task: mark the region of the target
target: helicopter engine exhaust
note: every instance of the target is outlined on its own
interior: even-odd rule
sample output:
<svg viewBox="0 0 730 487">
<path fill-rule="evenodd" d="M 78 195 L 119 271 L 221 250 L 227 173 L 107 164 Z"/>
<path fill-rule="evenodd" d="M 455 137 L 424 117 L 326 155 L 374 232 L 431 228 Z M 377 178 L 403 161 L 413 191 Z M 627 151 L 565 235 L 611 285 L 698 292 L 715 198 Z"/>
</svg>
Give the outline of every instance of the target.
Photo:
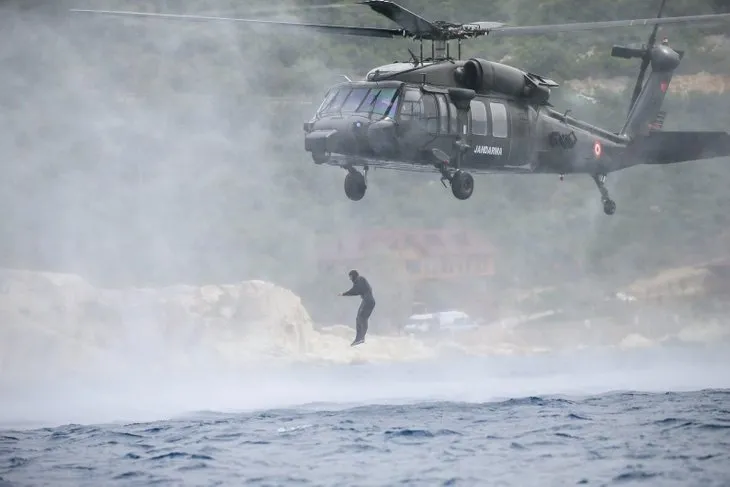
<svg viewBox="0 0 730 487">
<path fill-rule="evenodd" d="M 543 103 L 549 99 L 550 93 L 549 87 L 540 84 L 534 80 L 525 72 L 517 68 L 503 64 L 478 58 L 471 58 L 462 67 L 457 69 L 456 74 L 457 81 L 465 87 L 474 90 L 479 93 L 497 92 L 510 96 L 525 98 L 532 102 Z"/>
</svg>

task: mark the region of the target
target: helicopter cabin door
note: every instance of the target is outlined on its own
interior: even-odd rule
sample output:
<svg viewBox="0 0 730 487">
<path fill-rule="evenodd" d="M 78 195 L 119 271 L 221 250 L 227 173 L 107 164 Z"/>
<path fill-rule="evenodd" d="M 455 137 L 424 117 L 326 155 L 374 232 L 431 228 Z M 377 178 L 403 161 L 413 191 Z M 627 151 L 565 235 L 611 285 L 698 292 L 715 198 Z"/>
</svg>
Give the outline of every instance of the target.
<svg viewBox="0 0 730 487">
<path fill-rule="evenodd" d="M 471 155 L 475 164 L 493 166 L 505 165 L 508 161 L 510 153 L 510 129 L 508 108 L 502 99 L 473 98 L 470 104 L 471 146 L 472 146 Z"/>
</svg>

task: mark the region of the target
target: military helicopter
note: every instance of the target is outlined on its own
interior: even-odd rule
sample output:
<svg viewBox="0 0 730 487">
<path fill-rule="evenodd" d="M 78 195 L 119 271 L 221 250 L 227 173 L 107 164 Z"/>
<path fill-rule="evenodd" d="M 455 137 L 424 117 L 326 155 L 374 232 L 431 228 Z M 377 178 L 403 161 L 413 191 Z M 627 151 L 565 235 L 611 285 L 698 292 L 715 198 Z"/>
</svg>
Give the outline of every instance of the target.
<svg viewBox="0 0 730 487">
<path fill-rule="evenodd" d="M 368 169 L 374 167 L 411 171 L 430 171 L 440 173 L 442 183 L 450 185 L 454 197 L 466 201 L 474 191 L 473 173 L 556 174 L 590 174 L 600 192 L 605 214 L 614 215 L 616 207 L 605 186 L 607 174 L 641 164 L 670 164 L 730 155 L 730 134 L 720 131 L 661 131 L 665 114 L 661 109 L 671 79 L 685 52 L 672 49 L 666 40 L 656 43 L 658 25 L 689 23 L 707 23 L 730 19 L 730 14 L 661 17 L 666 1 L 662 1 L 656 18 L 513 27 L 499 22 L 475 22 L 464 24 L 428 20 L 389 0 L 367 0 L 358 2 L 397 24 L 399 28 L 354 27 L 239 18 L 78 9 L 73 11 L 179 19 L 227 21 L 307 28 L 337 34 L 386 38 L 403 37 L 420 41 L 420 57 L 409 50 L 413 61 L 379 66 L 369 71 L 364 80 L 342 82 L 330 88 L 312 118 L 304 124 L 304 146 L 316 164 L 334 165 L 346 169 L 344 188 L 347 197 L 356 202 L 366 195 Z M 520 36 L 632 26 L 654 26 L 645 47 L 613 46 L 611 56 L 642 61 L 624 125 L 617 133 L 556 111 L 549 102 L 551 90 L 560 86 L 550 78 L 482 58 L 460 59 L 463 40 L 486 36 Z M 431 41 L 431 57 L 424 58 L 423 41 Z M 457 57 L 452 57 L 449 41 L 457 40 Z M 653 69 L 644 83 L 648 65 Z"/>
</svg>

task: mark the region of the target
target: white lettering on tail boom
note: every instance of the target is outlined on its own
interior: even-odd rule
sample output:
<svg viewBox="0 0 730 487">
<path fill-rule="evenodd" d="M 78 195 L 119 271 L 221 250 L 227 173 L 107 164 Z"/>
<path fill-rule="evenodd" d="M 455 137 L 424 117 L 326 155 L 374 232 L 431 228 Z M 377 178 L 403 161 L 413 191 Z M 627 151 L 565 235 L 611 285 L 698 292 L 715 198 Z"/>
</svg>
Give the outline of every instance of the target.
<svg viewBox="0 0 730 487">
<path fill-rule="evenodd" d="M 474 154 L 479 154 L 492 155 L 501 156 L 503 152 L 502 147 L 490 146 L 481 146 L 477 145 L 474 150 Z"/>
</svg>

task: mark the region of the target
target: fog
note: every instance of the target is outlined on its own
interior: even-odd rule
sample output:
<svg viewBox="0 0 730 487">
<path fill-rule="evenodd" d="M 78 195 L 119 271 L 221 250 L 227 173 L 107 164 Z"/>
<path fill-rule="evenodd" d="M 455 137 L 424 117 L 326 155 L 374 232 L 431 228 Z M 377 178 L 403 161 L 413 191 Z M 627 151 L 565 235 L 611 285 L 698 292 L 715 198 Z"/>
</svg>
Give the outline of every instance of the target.
<svg viewBox="0 0 730 487">
<path fill-rule="evenodd" d="M 632 227 L 620 227 L 603 215 L 598 194 L 589 178 L 566 180 L 537 176 L 534 183 L 508 176 L 478 178 L 474 195 L 465 205 L 440 188 L 437 176 L 371 171 L 367 196 L 362 202 L 349 202 L 342 192 L 343 170 L 315 166 L 303 149 L 301 124 L 311 115 L 329 86 L 346 74 L 322 51 L 321 61 L 307 56 L 325 45 L 324 37 L 307 34 L 269 33 L 228 25 L 94 17 L 68 13 L 67 8 L 89 8 L 92 2 L 0 2 L 0 159 L 3 170 L 0 197 L 4 217 L 0 229 L 0 267 L 77 273 L 94 286 L 112 287 L 221 284 L 252 279 L 270 280 L 304 295 L 307 308 L 340 310 L 332 315 L 353 318 L 357 302 L 335 297 L 349 286 L 346 267 L 329 276 L 316 273 L 317 236 L 376 226 L 435 226 L 458 224 L 485 229 L 502 250 L 499 262 L 514 269 L 499 286 L 506 288 L 527 277 L 548 275 L 553 281 L 571 280 L 580 272 L 553 264 L 566 255 L 583 263 L 615 247 L 652 246 L 668 235 L 689 246 L 686 230 L 666 223 L 644 239 L 623 229 L 639 228 L 651 210 L 636 189 L 636 171 L 611 176 L 610 186 L 621 213 L 626 207 Z M 261 363 L 232 371 L 204 350 L 185 351 L 192 357 L 189 369 L 165 370 L 166 354 L 178 352 L 146 316 L 125 319 L 127 341 L 107 350 L 106 361 L 93 364 L 85 375 L 71 377 L 48 373 L 18 381 L 4 376 L 0 422 L 13 424 L 149 420 L 203 410 L 241 410 L 319 402 L 347 404 L 440 399 L 479 401 L 530 395 L 599 393 L 617 389 L 659 390 L 728 387 L 728 361 L 702 348 L 661 349 L 650 356 L 631 351 L 633 368 L 619 368 L 629 352 L 606 351 L 602 359 L 586 354 L 479 359 L 442 358 L 429 364 L 294 368 Z M 652 256 L 626 251 L 629 258 L 612 261 L 618 268 L 582 281 L 565 301 L 605 294 Z M 243 8 L 221 11 L 211 2 L 158 3 L 180 12 L 246 14 Z M 378 274 L 374 279 L 377 294 L 384 297 L 397 286 Z M 594 120 L 602 118 L 601 108 L 584 103 L 579 114 Z M 134 8 L 135 2 L 93 2 L 93 8 Z M 404 53 L 384 41 L 382 64 Z M 711 180 L 718 171 L 710 162 L 696 177 Z M 457 282 L 442 292 L 453 298 L 465 284 Z M 643 178 L 670 183 L 671 173 Z M 567 189 L 547 204 L 558 183 Z M 285 19 L 297 20 L 295 11 L 288 10 Z M 261 13 L 263 1 L 250 11 Z"/>
<path fill-rule="evenodd" d="M 239 370 L 234 374 L 217 367 L 198 367 L 195 371 L 174 369 L 156 372 L 138 364 L 94 374 L 51 381 L 31 381 L 4 394 L 0 427 L 31 427 L 118 422 L 143 422 L 176 418 L 202 412 L 233 413 L 265 409 L 305 406 L 320 409 L 338 409 L 369 404 L 406 404 L 420 401 L 493 402 L 516 398 L 557 395 L 575 397 L 621 391 L 674 392 L 730 387 L 730 367 L 723 349 L 708 346 L 690 347 L 685 346 L 647 351 L 596 350 L 522 357 L 452 358 L 413 364 L 367 364 L 344 367 L 301 366 L 294 368 L 262 363 L 243 373 Z"/>
<path fill-rule="evenodd" d="M 240 49 L 245 40 L 229 25 L 200 26 L 161 22 L 149 24 L 85 17 L 39 7 L 15 15 L 11 6 L 4 7 L 15 20 L 9 38 L 3 44 L 4 98 L 11 107 L 4 118 L 3 157 L 12 178 L 6 179 L 5 208 L 12 208 L 13 225 L 6 226 L 4 264 L 76 272 L 97 282 L 114 285 L 144 282 L 167 283 L 229 280 L 261 270 L 250 262 L 266 258 L 261 251 L 236 246 L 256 241 L 238 236 L 264 231 L 270 235 L 303 230 L 302 241 L 307 242 L 307 227 L 299 228 L 296 215 L 286 214 L 291 188 L 282 188 L 280 178 L 288 165 L 305 163 L 302 155 L 295 161 L 278 158 L 268 149 L 280 135 L 269 130 L 276 113 L 265 100 L 246 96 L 246 86 L 263 78 L 250 72 L 267 72 L 266 55 Z M 310 190 L 316 193 L 319 179 L 323 189 L 332 172 L 327 172 L 320 178 L 312 178 Z M 238 68 L 222 70 L 234 79 L 222 78 L 216 68 L 227 64 Z"/>
</svg>

